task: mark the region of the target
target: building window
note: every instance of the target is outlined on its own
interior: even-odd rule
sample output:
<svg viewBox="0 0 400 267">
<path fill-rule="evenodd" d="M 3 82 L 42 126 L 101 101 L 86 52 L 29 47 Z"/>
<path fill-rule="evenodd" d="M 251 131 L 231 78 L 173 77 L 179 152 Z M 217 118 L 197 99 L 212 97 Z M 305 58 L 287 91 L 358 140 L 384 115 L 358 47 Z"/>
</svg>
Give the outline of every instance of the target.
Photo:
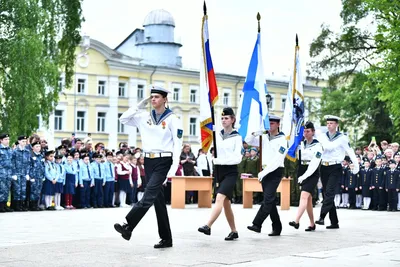
<svg viewBox="0 0 400 267">
<path fill-rule="evenodd" d="M 61 110 L 55 110 L 54 117 L 54 130 L 59 131 L 63 130 L 63 111 Z"/>
<path fill-rule="evenodd" d="M 196 98 L 197 94 L 197 90 L 195 89 L 191 89 L 190 92 L 190 103 L 197 103 Z"/>
<path fill-rule="evenodd" d="M 63 90 L 63 78 L 61 77 L 59 77 L 58 86 L 60 90 Z"/>
<path fill-rule="evenodd" d="M 223 105 L 228 106 L 229 106 L 229 97 L 230 99 L 229 93 L 225 92 L 223 95 Z"/>
<path fill-rule="evenodd" d="M 106 81 L 98 81 L 98 95 L 103 95 L 104 97 L 105 93 Z"/>
<path fill-rule="evenodd" d="M 85 131 L 85 113 L 87 112 L 82 111 L 78 111 L 77 114 L 77 122 L 76 120 L 77 127 L 77 131 Z"/>
<path fill-rule="evenodd" d="M 78 87 L 77 89 L 77 93 L 81 94 L 85 94 L 85 88 L 86 80 L 84 79 L 78 79 L 78 84 L 77 82 Z"/>
<path fill-rule="evenodd" d="M 175 101 L 179 101 L 180 92 L 180 88 L 174 88 L 173 91 L 173 100 Z"/>
<path fill-rule="evenodd" d="M 144 85 L 138 85 L 137 94 L 137 98 L 138 100 L 142 100 L 144 97 Z"/>
<path fill-rule="evenodd" d="M 119 83 L 119 87 L 118 94 L 119 97 L 126 97 L 126 83 Z"/>
<path fill-rule="evenodd" d="M 274 110 L 274 105 L 275 99 L 273 94 L 269 94 L 271 95 L 271 100 L 268 105 L 268 109 L 270 110 Z"/>
<path fill-rule="evenodd" d="M 118 116 L 118 133 L 125 133 L 124 128 L 124 124 L 121 123 L 119 119 L 122 115 L 122 113 L 119 113 Z"/>
<path fill-rule="evenodd" d="M 286 95 L 281 95 L 281 110 L 284 111 L 285 109 L 286 99 Z"/>
<path fill-rule="evenodd" d="M 190 136 L 196 136 L 196 135 L 197 119 L 195 118 L 190 118 L 189 133 Z"/>
<path fill-rule="evenodd" d="M 97 131 L 100 132 L 105 132 L 106 115 L 106 113 L 104 112 L 98 112 L 97 117 Z"/>
</svg>

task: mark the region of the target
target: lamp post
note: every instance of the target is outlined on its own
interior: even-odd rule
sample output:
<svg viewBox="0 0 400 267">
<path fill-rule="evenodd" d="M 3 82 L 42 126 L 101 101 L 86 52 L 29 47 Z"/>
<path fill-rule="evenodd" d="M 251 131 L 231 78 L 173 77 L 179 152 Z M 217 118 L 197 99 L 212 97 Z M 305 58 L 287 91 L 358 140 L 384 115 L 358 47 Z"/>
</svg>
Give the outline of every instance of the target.
<svg viewBox="0 0 400 267">
<path fill-rule="evenodd" d="M 90 47 L 90 38 L 88 35 L 84 35 L 82 38 L 82 42 L 80 46 L 81 47 L 81 51 L 78 54 L 76 58 L 75 67 L 75 79 L 74 98 L 74 133 L 76 133 L 77 127 L 77 93 L 78 81 L 76 75 L 76 71 L 78 63 L 80 59 L 87 56 L 87 51 Z"/>
</svg>

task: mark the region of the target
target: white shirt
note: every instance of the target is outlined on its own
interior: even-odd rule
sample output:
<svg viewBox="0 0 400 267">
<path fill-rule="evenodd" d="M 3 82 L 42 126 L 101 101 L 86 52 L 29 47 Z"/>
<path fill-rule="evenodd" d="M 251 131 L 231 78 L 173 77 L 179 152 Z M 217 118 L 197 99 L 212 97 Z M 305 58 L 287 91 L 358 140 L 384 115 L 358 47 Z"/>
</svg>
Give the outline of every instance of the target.
<svg viewBox="0 0 400 267">
<path fill-rule="evenodd" d="M 316 171 L 319 166 L 322 156 L 322 150 L 323 152 L 322 145 L 315 139 L 313 139 L 311 143 L 307 144 L 306 140 L 300 143 L 299 149 L 299 153 L 301 153 L 301 161 L 308 161 L 309 163 L 306 172 L 302 175 L 305 179 L 309 177 Z M 303 164 L 300 161 L 299 164 Z"/>
<path fill-rule="evenodd" d="M 333 162 L 335 161 L 341 163 L 344 159 L 346 153 L 348 154 L 352 162 L 357 162 L 357 159 L 355 155 L 354 151 L 350 146 L 348 137 L 340 132 L 336 132 L 334 136 L 330 138 L 327 131 L 327 133 L 320 136 L 319 140 L 323 148 L 322 162 Z M 354 174 L 358 173 L 359 169 L 358 164 L 355 164 L 353 172 Z"/>
<path fill-rule="evenodd" d="M 181 120 L 170 110 L 168 108 L 157 123 L 155 117 L 155 111 L 153 110 L 150 112 L 136 110 L 136 107 L 132 107 L 125 112 L 124 112 L 120 118 L 120 122 L 123 124 L 138 127 L 142 138 L 142 144 L 144 152 L 153 152 L 157 153 L 164 152 L 172 152 L 173 156 L 172 155 L 173 162 L 167 176 L 169 177 L 174 176 L 178 167 L 180 154 L 181 154 L 183 130 Z"/>
<path fill-rule="evenodd" d="M 242 153 L 241 155 L 242 145 L 242 139 L 238 132 L 234 129 L 224 140 L 223 135 L 223 129 L 218 133 L 216 133 L 216 137 L 217 157 L 212 160 L 215 165 L 236 165 L 240 163 L 242 159 Z"/>
<path fill-rule="evenodd" d="M 205 154 L 201 154 L 197 159 L 197 172 L 202 176 L 204 176 L 202 171 L 204 170 L 208 170 L 208 166 L 211 168 L 211 166 L 210 165 L 207 165 L 207 160 L 208 160 L 206 155 Z"/>
<path fill-rule="evenodd" d="M 288 151 L 288 143 L 285 137 L 284 133 L 281 132 L 276 135 L 272 137 L 269 133 L 267 134 L 263 134 L 262 143 L 263 147 L 262 148 L 262 164 L 263 168 L 262 175 L 258 176 L 265 176 L 280 167 L 284 167 L 284 160 Z M 254 136 L 252 135 L 248 137 L 247 136 L 245 141 L 250 145 L 257 146 L 259 145 L 259 136 Z"/>
</svg>

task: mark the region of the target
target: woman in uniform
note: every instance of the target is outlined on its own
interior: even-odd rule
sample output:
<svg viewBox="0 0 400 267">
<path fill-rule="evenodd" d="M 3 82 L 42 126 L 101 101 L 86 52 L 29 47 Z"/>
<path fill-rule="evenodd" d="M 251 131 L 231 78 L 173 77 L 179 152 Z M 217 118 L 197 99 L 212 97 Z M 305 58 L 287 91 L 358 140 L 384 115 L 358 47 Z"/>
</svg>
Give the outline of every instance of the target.
<svg viewBox="0 0 400 267">
<path fill-rule="evenodd" d="M 222 121 L 223 130 L 216 134 L 217 153 L 217 157 L 212 160 L 216 168 L 216 173 L 217 192 L 215 204 L 209 220 L 206 225 L 199 228 L 198 231 L 207 235 L 211 235 L 211 228 L 213 224 L 219 216 L 224 208 L 226 218 L 231 229 L 231 233 L 224 240 L 229 241 L 239 238 L 238 233 L 236 229 L 233 212 L 231 206 L 231 199 L 238 175 L 238 170 L 237 165 L 242 161 L 242 139 L 238 132 L 234 128 L 234 124 L 236 120 L 235 115 L 232 109 L 228 107 L 223 110 L 221 119 Z"/>
<path fill-rule="evenodd" d="M 298 176 L 298 182 L 301 188 L 300 203 L 295 221 L 290 222 L 289 225 L 297 229 L 299 228 L 299 221 L 305 210 L 306 210 L 310 220 L 310 226 L 304 230 L 307 231 L 314 231 L 316 227 L 314 222 L 312 196 L 318 182 L 319 176 L 319 169 L 322 153 L 322 147 L 318 140 L 314 139 L 315 129 L 312 122 L 307 122 L 304 127 L 304 136 L 305 140 L 301 142 L 298 154 L 299 160 L 297 178 Z"/>
</svg>

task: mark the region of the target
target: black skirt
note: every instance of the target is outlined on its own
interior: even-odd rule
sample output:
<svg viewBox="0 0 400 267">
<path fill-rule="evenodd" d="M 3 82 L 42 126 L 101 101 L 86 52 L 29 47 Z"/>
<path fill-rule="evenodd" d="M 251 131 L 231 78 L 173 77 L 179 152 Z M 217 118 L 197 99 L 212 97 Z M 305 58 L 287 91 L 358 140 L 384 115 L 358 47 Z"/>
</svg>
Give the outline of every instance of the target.
<svg viewBox="0 0 400 267">
<path fill-rule="evenodd" d="M 215 165 L 216 169 L 217 167 L 217 172 L 218 176 L 216 180 L 219 185 L 216 192 L 217 194 L 219 193 L 224 195 L 229 199 L 233 198 L 232 197 L 235 185 L 238 178 L 238 172 L 237 165 Z"/>
<path fill-rule="evenodd" d="M 300 186 L 301 190 L 302 191 L 309 192 L 307 193 L 313 194 L 317 185 L 319 178 L 319 170 L 317 167 L 317 170 L 310 176 L 305 179 Z M 298 176 L 296 177 L 299 177 L 305 173 L 308 168 L 308 165 L 305 165 L 299 164 L 298 171 Z"/>
</svg>

